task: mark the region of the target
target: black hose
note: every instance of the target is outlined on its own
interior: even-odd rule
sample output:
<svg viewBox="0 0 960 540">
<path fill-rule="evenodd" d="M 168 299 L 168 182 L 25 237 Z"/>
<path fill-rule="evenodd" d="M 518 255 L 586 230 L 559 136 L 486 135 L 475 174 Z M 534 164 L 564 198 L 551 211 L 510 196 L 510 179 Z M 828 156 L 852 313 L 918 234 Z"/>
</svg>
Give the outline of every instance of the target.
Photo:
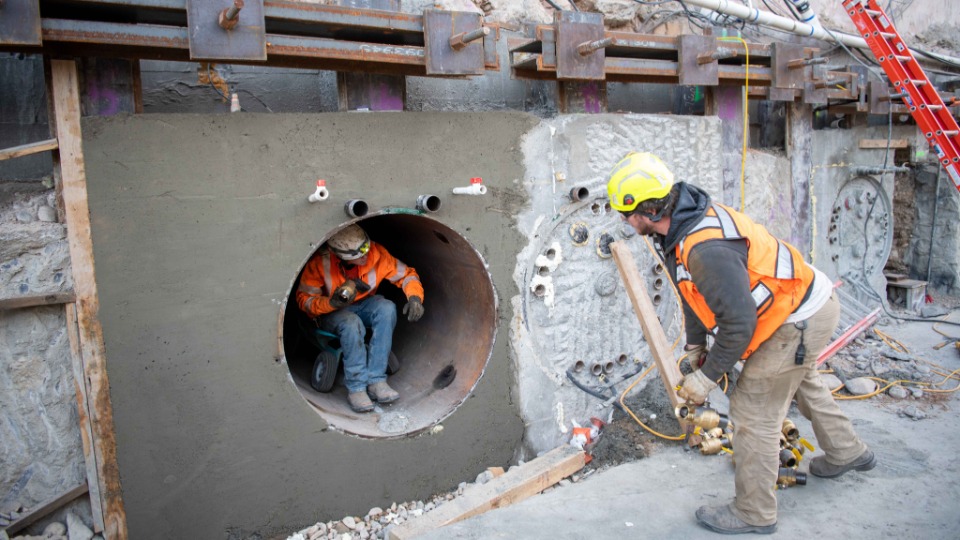
<svg viewBox="0 0 960 540">
<path fill-rule="evenodd" d="M 584 392 L 598 399 L 605 401 L 614 397 L 615 397 L 615 394 L 610 396 L 605 396 L 599 392 L 593 389 L 588 387 L 582 383 L 575 377 L 569 368 L 566 372 L 567 378 L 578 388 Z M 627 413 L 622 406 L 617 400 L 612 403 L 622 412 Z"/>
</svg>

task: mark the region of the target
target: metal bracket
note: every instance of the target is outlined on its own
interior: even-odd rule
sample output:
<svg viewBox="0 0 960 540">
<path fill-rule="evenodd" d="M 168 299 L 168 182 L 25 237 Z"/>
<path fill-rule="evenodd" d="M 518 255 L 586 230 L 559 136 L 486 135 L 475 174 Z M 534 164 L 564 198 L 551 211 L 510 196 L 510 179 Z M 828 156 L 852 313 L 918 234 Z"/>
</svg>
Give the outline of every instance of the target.
<svg viewBox="0 0 960 540">
<path fill-rule="evenodd" d="M 42 45 L 41 22 L 40 15 L 39 0 L 4 0 L 0 5 L 0 45 Z"/>
<path fill-rule="evenodd" d="M 588 44 L 604 41 L 605 35 L 602 13 L 564 11 L 555 13 L 555 19 L 557 30 L 556 50 L 557 62 L 557 80 L 605 80 L 605 51 L 603 46 L 599 46 L 591 52 L 586 49 L 593 48 Z"/>
<path fill-rule="evenodd" d="M 891 101 L 890 97 L 893 93 L 886 82 L 876 81 L 869 82 L 869 114 L 882 114 L 887 115 L 890 111 L 891 105 Z"/>
<path fill-rule="evenodd" d="M 804 83 L 803 94 L 803 103 L 808 104 L 827 104 L 829 101 L 827 88 L 824 86 L 817 87 L 825 81 L 822 70 L 813 69 L 813 80 Z"/>
<path fill-rule="evenodd" d="M 491 30 L 482 25 L 482 16 L 478 13 L 427 9 L 423 11 L 426 71 L 427 75 L 483 75 L 485 60 L 483 40 Z"/>
<path fill-rule="evenodd" d="M 808 67 L 799 68 L 791 67 L 791 62 L 805 59 L 804 46 L 785 43 L 772 43 L 772 53 L 771 62 L 773 69 L 771 87 L 783 89 L 804 89 L 805 74 L 810 72 Z"/>
<path fill-rule="evenodd" d="M 713 54 L 719 52 L 716 37 L 710 36 L 688 35 L 680 35 L 678 51 L 678 85 L 692 85 L 715 86 L 719 84 L 718 71 L 718 61 L 709 57 Z M 704 57 L 705 61 L 701 64 L 700 57 Z"/>
<path fill-rule="evenodd" d="M 263 0 L 246 0 L 240 3 L 242 7 L 237 14 L 233 0 L 187 0 L 187 16 L 189 28 L 189 44 L 191 60 L 211 60 L 218 61 L 241 60 L 266 61 L 267 57 L 263 4 Z M 233 29 L 221 28 L 220 20 Z M 226 18 L 228 13 L 236 16 L 232 21 Z"/>
</svg>

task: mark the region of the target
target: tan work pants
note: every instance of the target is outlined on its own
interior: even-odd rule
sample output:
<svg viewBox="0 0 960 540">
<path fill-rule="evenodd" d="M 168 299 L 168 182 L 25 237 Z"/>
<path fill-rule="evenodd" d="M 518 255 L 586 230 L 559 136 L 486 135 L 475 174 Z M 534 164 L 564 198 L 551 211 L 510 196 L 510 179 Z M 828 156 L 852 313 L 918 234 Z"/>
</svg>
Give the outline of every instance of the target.
<svg viewBox="0 0 960 540">
<path fill-rule="evenodd" d="M 823 449 L 829 462 L 843 465 L 860 456 L 867 448 L 854 431 L 850 421 L 839 408 L 817 372 L 816 359 L 829 341 L 839 319 L 840 305 L 835 293 L 822 308 L 806 321 L 808 325 L 802 334 L 807 355 L 802 366 L 795 365 L 795 354 L 800 341 L 800 330 L 793 324 L 784 324 L 747 359 L 730 401 L 730 413 L 735 428 L 733 445 L 736 468 L 735 476 L 736 498 L 733 510 L 739 518 L 752 525 L 763 526 L 777 523 L 776 483 L 779 465 L 779 436 L 782 424 L 792 399 L 796 399 L 801 414 L 811 421 L 819 447 Z"/>
</svg>

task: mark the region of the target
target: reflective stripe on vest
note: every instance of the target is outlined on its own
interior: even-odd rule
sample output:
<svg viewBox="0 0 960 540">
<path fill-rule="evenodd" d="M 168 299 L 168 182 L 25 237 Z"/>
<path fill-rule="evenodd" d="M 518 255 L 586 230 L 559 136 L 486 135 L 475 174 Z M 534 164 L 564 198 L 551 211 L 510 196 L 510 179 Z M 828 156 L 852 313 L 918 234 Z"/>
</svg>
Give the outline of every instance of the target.
<svg viewBox="0 0 960 540">
<path fill-rule="evenodd" d="M 796 308 L 802 300 L 813 279 L 813 269 L 803 261 L 799 252 L 787 243 L 775 238 L 761 225 L 754 222 L 747 216 L 719 204 L 713 204 L 702 219 L 679 242 L 675 251 L 677 267 L 676 278 L 678 289 L 702 324 L 714 334 L 723 330 L 716 325 L 716 318 L 693 282 L 688 269 L 688 257 L 692 249 L 701 242 L 722 239 L 737 240 L 742 239 L 747 242 L 747 269 L 752 297 L 757 309 L 757 326 L 750 343 L 742 356 L 744 360 L 753 353 L 762 342 L 769 338 Z"/>
</svg>

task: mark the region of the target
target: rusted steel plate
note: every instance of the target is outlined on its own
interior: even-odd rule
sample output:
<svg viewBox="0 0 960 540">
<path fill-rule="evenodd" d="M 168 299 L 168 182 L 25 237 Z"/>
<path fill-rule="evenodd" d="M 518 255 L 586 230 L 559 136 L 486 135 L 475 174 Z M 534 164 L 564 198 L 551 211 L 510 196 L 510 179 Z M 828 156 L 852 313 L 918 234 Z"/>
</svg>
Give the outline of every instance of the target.
<svg viewBox="0 0 960 540">
<path fill-rule="evenodd" d="M 190 58 L 194 60 L 211 60 L 224 61 L 239 60 L 262 61 L 267 60 L 264 15 L 262 0 L 246 0 L 239 14 L 239 22 L 231 31 L 220 27 L 218 17 L 221 11 L 233 5 L 233 0 L 187 0 L 187 15 L 190 44 Z"/>
<path fill-rule="evenodd" d="M 483 38 L 465 44 L 459 51 L 451 45 L 451 38 L 457 35 L 482 29 L 482 16 L 478 13 L 426 9 L 423 13 L 426 73 L 432 75 L 483 75 L 485 60 Z"/>
<path fill-rule="evenodd" d="M 3 0 L 0 9 L 0 45 L 32 45 L 37 46 L 42 44 L 39 0 Z"/>
<path fill-rule="evenodd" d="M 605 39 L 605 33 L 602 14 L 570 11 L 556 12 L 557 37 L 556 41 L 557 75 L 558 80 L 601 80 L 605 78 L 604 70 L 605 50 L 600 49 L 588 54 L 582 55 L 578 50 L 578 46 L 586 42 L 601 40 Z"/>
<path fill-rule="evenodd" d="M 497 45 L 500 38 L 500 28 L 499 24 L 487 25 L 492 30 L 489 34 L 485 36 L 483 41 L 484 59 L 484 66 L 486 70 L 495 71 L 499 71 L 500 67 L 500 59 Z"/>
<path fill-rule="evenodd" d="M 682 85 L 701 85 L 710 86 L 717 85 L 719 81 L 718 74 L 718 61 L 714 60 L 701 64 L 698 58 L 702 55 L 708 55 L 717 51 L 718 43 L 715 37 L 711 36 L 687 35 L 680 35 L 679 40 L 679 64 L 678 82 Z"/>
<path fill-rule="evenodd" d="M 888 114 L 890 111 L 891 103 L 888 97 L 892 93 L 889 86 L 886 82 L 876 81 L 869 82 L 869 114 Z"/>
<path fill-rule="evenodd" d="M 800 90 L 789 88 L 778 88 L 771 86 L 768 93 L 768 99 L 772 101 L 789 102 L 793 102 L 796 98 Z"/>
<path fill-rule="evenodd" d="M 788 67 L 788 63 L 792 61 L 804 59 L 805 57 L 804 47 L 797 45 L 786 43 L 776 43 L 772 44 L 773 52 L 772 62 L 773 76 L 772 86 L 781 89 L 802 89 L 804 84 L 805 77 L 808 77 L 811 72 L 811 67 L 796 68 L 792 69 Z"/>
<path fill-rule="evenodd" d="M 293 56 L 308 58 L 339 59 L 363 62 L 371 62 L 414 65 L 424 65 L 424 49 L 419 47 L 384 45 L 373 43 L 365 43 L 347 42 L 329 39 L 269 35 L 269 47 L 270 55 Z"/>
<path fill-rule="evenodd" d="M 187 29 L 174 27 L 156 25 L 108 23 L 89 21 L 80 21 L 53 19 L 44 19 L 42 23 L 43 36 L 46 43 L 99 44 L 115 47 L 141 47 L 153 49 L 187 49 L 189 45 Z"/>
</svg>

